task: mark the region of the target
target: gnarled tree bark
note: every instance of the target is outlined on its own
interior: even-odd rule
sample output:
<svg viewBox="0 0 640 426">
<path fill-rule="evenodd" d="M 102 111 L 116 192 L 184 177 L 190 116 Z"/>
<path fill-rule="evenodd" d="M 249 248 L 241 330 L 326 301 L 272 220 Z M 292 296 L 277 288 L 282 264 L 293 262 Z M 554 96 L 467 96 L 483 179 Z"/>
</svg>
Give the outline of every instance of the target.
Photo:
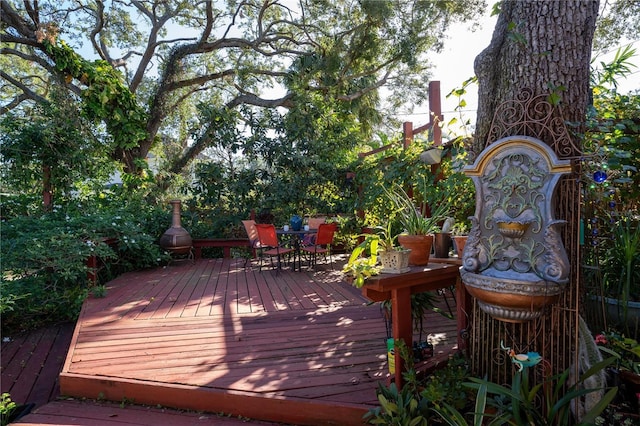
<svg viewBox="0 0 640 426">
<path fill-rule="evenodd" d="M 515 99 L 524 87 L 532 90 L 534 95 L 553 94 L 559 95 L 559 105 L 564 119 L 573 123 L 584 122 L 585 112 L 590 100 L 589 79 L 592 42 L 599 5 L 599 0 L 546 1 L 528 0 L 504 0 L 502 8 L 489 46 L 477 56 L 474 64 L 479 86 L 479 100 L 473 151 L 478 154 L 489 141 L 486 140 L 496 107 L 504 101 Z"/>
<path fill-rule="evenodd" d="M 526 133 L 534 126 L 505 126 L 502 133 L 492 132 L 491 127 L 497 110 L 505 103 L 519 99 L 525 88 L 529 91 L 529 98 L 539 97 L 544 101 L 545 107 L 570 125 L 568 133 L 563 125 L 563 140 L 569 143 L 571 149 L 562 153 L 561 158 L 577 158 L 580 152 L 580 134 L 584 129 L 587 107 L 590 101 L 590 70 L 591 50 L 599 4 L 598 0 L 541 1 L 535 0 L 504 0 L 490 45 L 475 59 L 475 69 L 479 85 L 479 100 L 475 135 L 471 145 L 471 162 L 487 146 L 499 138 L 516 134 L 537 137 L 554 148 L 546 135 L 533 131 Z M 556 217 L 567 221 L 562 240 L 571 264 L 571 278 L 559 303 L 551 308 L 543 317 L 524 324 L 507 324 L 496 326 L 493 319 L 476 310 L 473 315 L 471 339 L 472 364 L 476 374 L 489 375 L 491 380 L 500 383 L 511 381 L 513 371 L 511 363 L 500 361 L 503 344 L 514 349 L 516 353 L 539 352 L 552 374 L 571 368 L 574 375 L 578 372 L 577 314 L 580 310 L 579 249 L 580 190 L 577 174 L 563 179 L 557 191 Z M 529 119 L 541 111 L 532 109 L 524 111 L 499 111 L 513 121 Z"/>
</svg>

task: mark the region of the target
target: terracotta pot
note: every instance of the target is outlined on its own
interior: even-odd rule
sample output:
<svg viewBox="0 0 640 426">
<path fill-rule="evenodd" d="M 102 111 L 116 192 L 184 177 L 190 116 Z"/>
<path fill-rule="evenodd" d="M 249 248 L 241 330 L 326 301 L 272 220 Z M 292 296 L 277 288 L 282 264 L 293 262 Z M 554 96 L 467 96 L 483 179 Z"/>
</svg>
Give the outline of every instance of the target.
<svg viewBox="0 0 640 426">
<path fill-rule="evenodd" d="M 402 234 L 398 236 L 398 243 L 403 247 L 412 251 L 409 257 L 409 265 L 416 266 L 423 266 L 428 264 L 431 250 L 433 243 L 433 235 L 412 235 Z"/>
<path fill-rule="evenodd" d="M 459 235 L 461 236 L 454 236 L 452 237 L 454 241 L 457 255 L 459 259 L 463 258 L 464 247 L 465 247 L 468 236 L 464 235 Z"/>
<path fill-rule="evenodd" d="M 506 322 L 519 323 L 532 320 L 541 316 L 546 306 L 554 303 L 558 300 L 564 289 L 564 285 L 542 280 L 524 280 L 511 278 L 495 277 L 479 274 L 474 274 L 461 268 L 461 277 L 466 289 L 470 295 L 476 298 L 481 309 L 495 318 Z"/>
</svg>

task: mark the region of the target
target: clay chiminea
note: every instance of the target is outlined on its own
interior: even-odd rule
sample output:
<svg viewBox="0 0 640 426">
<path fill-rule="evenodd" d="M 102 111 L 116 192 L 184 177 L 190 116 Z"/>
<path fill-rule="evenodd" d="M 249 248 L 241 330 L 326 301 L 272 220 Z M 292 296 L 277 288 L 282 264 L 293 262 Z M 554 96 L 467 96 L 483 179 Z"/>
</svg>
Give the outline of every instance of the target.
<svg viewBox="0 0 640 426">
<path fill-rule="evenodd" d="M 181 200 L 171 200 L 170 203 L 173 207 L 172 220 L 172 225 L 161 237 L 158 244 L 173 255 L 190 255 L 192 247 L 192 239 L 188 231 L 181 226 Z"/>
<path fill-rule="evenodd" d="M 561 240 L 559 227 L 566 222 L 553 218 L 555 210 L 553 200 L 554 190 L 561 175 L 571 171 L 570 161 L 559 160 L 549 146 L 537 139 L 524 136 L 512 136 L 501 139 L 490 145 L 479 155 L 474 164 L 466 167 L 465 172 L 474 182 L 476 189 L 476 210 L 462 260 L 461 278 L 468 292 L 477 299 L 480 308 L 495 318 L 506 322 L 524 322 L 540 317 L 546 306 L 557 301 L 569 279 L 569 262 Z"/>
</svg>

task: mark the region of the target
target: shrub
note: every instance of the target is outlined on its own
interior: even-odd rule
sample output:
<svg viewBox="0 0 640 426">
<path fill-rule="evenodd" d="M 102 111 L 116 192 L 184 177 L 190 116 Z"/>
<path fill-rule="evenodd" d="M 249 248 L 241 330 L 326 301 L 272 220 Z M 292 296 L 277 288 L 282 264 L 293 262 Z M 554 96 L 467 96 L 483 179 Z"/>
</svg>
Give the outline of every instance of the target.
<svg viewBox="0 0 640 426">
<path fill-rule="evenodd" d="M 38 216 L 20 216 L 3 222 L 2 255 L 0 290 L 0 312 L 3 316 L 2 327 L 4 333 L 27 330 L 50 323 L 72 320 L 76 318 L 89 289 L 87 259 L 91 256 L 96 256 L 103 267 L 98 278 L 104 282 L 125 271 L 154 266 L 167 260 L 167 256 L 156 243 L 160 235 L 170 224 L 170 220 L 164 212 L 153 208 L 142 208 L 138 207 L 118 210 L 111 209 L 89 214 L 68 208 L 63 212 L 59 211 Z M 111 245 L 107 244 L 108 237 L 116 241 Z"/>
</svg>

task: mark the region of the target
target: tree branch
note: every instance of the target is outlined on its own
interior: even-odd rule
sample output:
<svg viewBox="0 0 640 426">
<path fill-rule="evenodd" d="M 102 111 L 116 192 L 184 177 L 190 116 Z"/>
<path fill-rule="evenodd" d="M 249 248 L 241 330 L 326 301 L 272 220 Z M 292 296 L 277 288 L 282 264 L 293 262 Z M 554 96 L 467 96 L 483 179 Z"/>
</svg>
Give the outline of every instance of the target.
<svg viewBox="0 0 640 426">
<path fill-rule="evenodd" d="M 0 70 L 0 77 L 4 79 L 21 90 L 28 98 L 33 100 L 39 103 L 46 104 L 48 101 L 43 97 L 33 91 L 26 86 L 20 81 L 14 78 L 6 73 L 2 70 Z"/>
<path fill-rule="evenodd" d="M 100 33 L 104 27 L 104 3 L 101 1 L 96 2 L 97 6 L 96 15 L 96 22 L 92 30 L 89 35 L 89 38 L 95 50 L 99 56 L 108 62 L 112 63 L 109 53 L 105 45 L 101 39 L 99 43 L 98 40 L 100 37 Z"/>
<path fill-rule="evenodd" d="M 367 87 L 359 91 L 346 95 L 340 95 L 336 98 L 343 101 L 352 101 L 360 98 L 366 94 L 375 90 L 383 86 L 387 83 L 390 73 L 389 71 L 384 77 L 379 80 L 374 84 Z"/>
<path fill-rule="evenodd" d="M 42 57 L 37 55 L 28 54 L 25 52 L 10 48 L 0 48 L 0 54 L 3 54 L 16 56 L 26 61 L 36 63 L 45 68 L 48 72 L 54 73 L 55 69 L 53 65 Z"/>
<path fill-rule="evenodd" d="M 10 102 L 7 105 L 0 107 L 0 115 L 3 115 L 16 108 L 24 101 L 29 100 L 28 96 L 24 94 L 21 94 L 17 96 Z"/>
<path fill-rule="evenodd" d="M 34 34 L 35 37 L 36 26 L 32 25 L 21 17 L 11 6 L 8 1 L 0 1 L 0 22 L 3 22 L 7 24 L 7 26 L 15 28 L 19 34 Z M 39 26 L 39 19 L 36 15 L 34 23 L 36 20 Z M 24 2 L 28 5 L 27 1 Z"/>
<path fill-rule="evenodd" d="M 261 98 L 255 94 L 247 93 L 243 93 L 233 98 L 231 101 L 227 102 L 226 107 L 230 109 L 242 104 L 250 105 L 268 108 L 280 107 L 289 108 L 293 108 L 295 104 L 293 101 L 293 94 L 289 93 L 283 97 L 269 100 Z"/>
</svg>

